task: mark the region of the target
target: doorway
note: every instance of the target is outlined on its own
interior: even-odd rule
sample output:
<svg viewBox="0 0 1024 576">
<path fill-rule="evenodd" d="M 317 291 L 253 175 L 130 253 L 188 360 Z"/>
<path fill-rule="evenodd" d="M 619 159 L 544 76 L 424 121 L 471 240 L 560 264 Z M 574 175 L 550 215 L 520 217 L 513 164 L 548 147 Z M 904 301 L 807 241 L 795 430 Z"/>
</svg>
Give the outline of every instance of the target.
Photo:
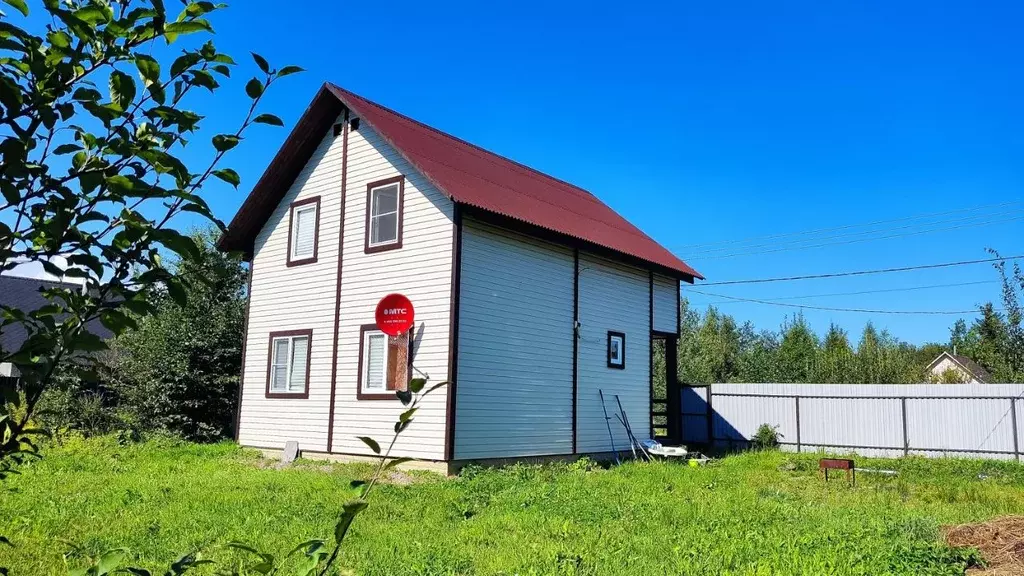
<svg viewBox="0 0 1024 576">
<path fill-rule="evenodd" d="M 681 416 L 680 393 L 678 377 L 678 336 L 673 333 L 652 332 L 651 339 L 651 437 L 665 445 L 678 445 L 681 441 Z"/>
</svg>

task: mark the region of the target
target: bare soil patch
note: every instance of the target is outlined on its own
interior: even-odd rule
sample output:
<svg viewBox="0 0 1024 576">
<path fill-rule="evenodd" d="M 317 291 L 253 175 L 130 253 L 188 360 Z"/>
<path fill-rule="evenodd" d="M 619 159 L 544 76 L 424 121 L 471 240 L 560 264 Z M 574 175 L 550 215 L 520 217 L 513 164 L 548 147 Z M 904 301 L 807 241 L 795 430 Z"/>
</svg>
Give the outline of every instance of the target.
<svg viewBox="0 0 1024 576">
<path fill-rule="evenodd" d="M 984 568 L 979 567 L 968 570 L 970 574 L 984 574 L 988 576 L 1024 576 L 1024 516 L 1006 516 L 986 522 L 945 527 L 943 531 L 947 544 L 956 547 L 974 547 L 980 551 L 986 564 Z"/>
</svg>

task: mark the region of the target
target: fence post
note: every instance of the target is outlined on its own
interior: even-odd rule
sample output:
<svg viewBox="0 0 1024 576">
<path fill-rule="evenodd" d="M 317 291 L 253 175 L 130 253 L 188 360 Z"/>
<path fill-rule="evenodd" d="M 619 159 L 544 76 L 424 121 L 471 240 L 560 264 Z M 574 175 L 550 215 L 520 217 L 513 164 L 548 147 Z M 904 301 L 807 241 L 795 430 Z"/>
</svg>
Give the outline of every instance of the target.
<svg viewBox="0 0 1024 576">
<path fill-rule="evenodd" d="M 907 410 L 907 397 L 901 398 L 902 420 L 904 450 L 904 456 L 909 455 L 909 442 L 908 433 Z"/>
<path fill-rule="evenodd" d="M 1013 447 L 1015 460 L 1020 461 L 1020 455 L 1018 433 L 1018 425 L 1016 407 L 1017 398 L 1010 398 L 1011 405 L 1010 409 L 1013 438 Z"/>
<path fill-rule="evenodd" d="M 796 438 L 797 452 L 800 453 L 801 451 L 801 436 L 800 413 L 800 397 L 795 395 L 795 406 L 796 428 Z"/>
<path fill-rule="evenodd" d="M 712 386 L 709 384 L 706 389 L 706 409 L 707 431 L 707 437 L 709 448 L 714 448 L 713 423 L 712 392 Z"/>
</svg>

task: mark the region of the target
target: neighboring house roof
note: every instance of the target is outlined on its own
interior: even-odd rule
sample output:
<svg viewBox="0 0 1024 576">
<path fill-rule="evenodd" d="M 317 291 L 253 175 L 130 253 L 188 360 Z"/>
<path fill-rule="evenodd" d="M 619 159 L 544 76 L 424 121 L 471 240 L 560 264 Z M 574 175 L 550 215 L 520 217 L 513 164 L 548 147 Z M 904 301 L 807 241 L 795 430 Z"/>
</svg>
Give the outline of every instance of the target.
<svg viewBox="0 0 1024 576">
<path fill-rule="evenodd" d="M 455 202 L 515 220 L 641 260 L 689 281 L 703 276 L 626 220 L 586 190 L 552 177 L 435 129 L 332 84 L 324 84 L 266 171 L 232 221 L 220 243 L 221 249 L 243 251 L 250 256 L 256 236 L 344 107 L 374 130 L 443 193 Z"/>
<path fill-rule="evenodd" d="M 41 290 L 50 287 L 64 287 L 81 291 L 81 285 L 73 283 L 60 282 L 23 277 L 2 275 L 0 279 L 0 305 L 26 312 L 34 311 L 51 302 L 42 294 Z M 17 351 L 27 339 L 27 333 L 21 324 L 6 325 L 0 333 L 0 348 L 6 352 Z M 85 325 L 88 331 L 104 339 L 112 337 L 113 333 L 101 324 L 97 319 Z"/>
<path fill-rule="evenodd" d="M 927 369 L 930 373 L 942 360 L 947 358 L 956 364 L 966 373 L 981 383 L 991 383 L 993 379 L 989 372 L 983 367 L 966 356 L 951 353 L 943 351 L 937 358 L 930 363 Z"/>
</svg>

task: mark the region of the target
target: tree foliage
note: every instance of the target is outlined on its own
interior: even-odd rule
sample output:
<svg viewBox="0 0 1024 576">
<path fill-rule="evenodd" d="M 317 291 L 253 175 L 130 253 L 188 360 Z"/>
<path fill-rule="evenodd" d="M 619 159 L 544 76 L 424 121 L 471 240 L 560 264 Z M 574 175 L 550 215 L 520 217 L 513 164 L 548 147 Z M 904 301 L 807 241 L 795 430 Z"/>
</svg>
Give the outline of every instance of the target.
<svg viewBox="0 0 1024 576">
<path fill-rule="evenodd" d="M 924 368 L 932 358 L 922 362 L 916 354 L 916 348 L 895 338 L 887 332 L 879 332 L 868 322 L 854 350 L 846 332 L 833 324 L 823 338 L 818 337 L 801 314 L 788 318 L 778 331 L 756 331 L 748 321 L 738 330 L 734 318 L 710 306 L 704 314 L 690 308 L 685 299 L 681 311 L 682 325 L 679 351 L 680 381 L 687 384 L 698 384 L 719 382 L 844 383 L 913 383 L 925 381 Z"/>
<path fill-rule="evenodd" d="M 86 434 L 100 434 L 118 430 L 136 435 L 141 432 L 169 433 L 193 441 L 214 441 L 233 436 L 241 364 L 246 284 L 248 275 L 238 256 L 219 252 L 214 244 L 219 235 L 212 230 L 191 234 L 198 248 L 196 255 L 174 261 L 168 268 L 188 296 L 183 305 L 163 292 L 156 293 L 153 300 L 154 314 L 136 319 L 139 327 L 126 330 L 110 343 L 110 350 L 99 357 L 98 383 L 70 377 L 57 378 L 41 404 L 41 416 L 49 428 L 78 430 Z"/>
<path fill-rule="evenodd" d="M 217 91 L 236 65 L 233 58 L 196 38 L 213 33 L 209 16 L 223 7 L 209 2 L 186 2 L 178 14 L 169 13 L 162 0 L 43 0 L 41 16 L 16 24 L 5 15 L 0 23 L 0 273 L 22 262 L 39 263 L 48 273 L 81 282 L 83 289 L 49 288 L 44 293 L 50 304 L 33 311 L 0 307 L 0 331 L 15 324 L 25 328 L 29 338 L 16 350 L 0 349 L 0 362 L 11 362 L 22 375 L 16 385 L 4 384 L 0 421 L 0 476 L 34 450 L 29 422 L 57 367 L 74 358 L 71 368 L 91 380 L 93 353 L 106 349 L 105 342 L 84 327 L 96 318 L 116 334 L 138 326 L 138 318 L 154 313 L 156 299 L 164 294 L 184 304 L 186 289 L 165 263 L 168 256 L 195 257 L 198 249 L 192 238 L 175 230 L 178 216 L 190 213 L 217 223 L 203 196 L 213 177 L 237 186 L 238 174 L 221 162 L 254 123 L 271 123 L 255 114 L 267 87 L 298 68 L 271 69 L 262 58 L 255 58 L 261 72 L 249 82 L 250 105 L 241 112 L 235 132 L 199 137 L 204 115 L 190 107 Z M 180 159 L 185 148 L 206 147 L 208 161 L 192 167 Z M 29 5 L 8 0 L 7 4 L 27 17 Z M 190 35 L 189 46 L 175 52 L 171 43 Z M 70 265 L 65 271 L 52 262 L 58 256 Z"/>
</svg>

